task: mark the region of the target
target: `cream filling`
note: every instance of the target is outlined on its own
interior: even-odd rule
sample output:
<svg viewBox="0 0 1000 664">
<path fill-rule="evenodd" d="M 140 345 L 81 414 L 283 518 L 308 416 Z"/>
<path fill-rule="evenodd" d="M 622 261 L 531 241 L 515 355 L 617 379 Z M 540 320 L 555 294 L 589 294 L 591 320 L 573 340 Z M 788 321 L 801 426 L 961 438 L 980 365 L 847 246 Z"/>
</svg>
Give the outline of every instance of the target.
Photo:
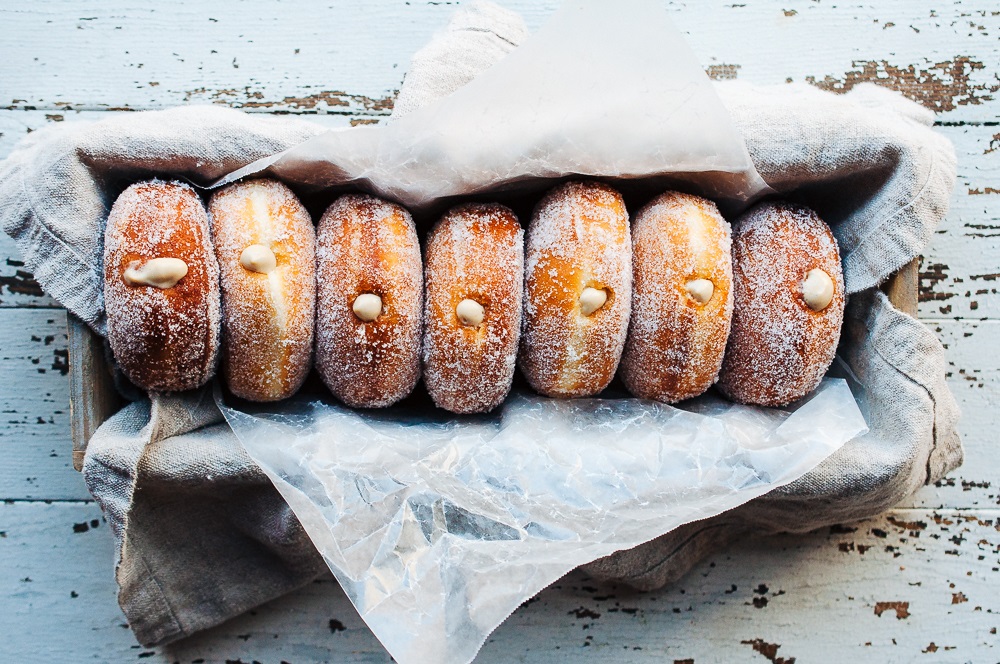
<svg viewBox="0 0 1000 664">
<path fill-rule="evenodd" d="M 825 271 L 815 268 L 808 272 L 803 282 L 802 289 L 803 298 L 808 306 L 816 312 L 822 311 L 829 306 L 833 299 L 835 290 L 833 280 Z"/>
<path fill-rule="evenodd" d="M 714 285 L 712 281 L 707 279 L 694 279 L 687 282 L 685 289 L 689 296 L 696 302 L 701 305 L 707 304 L 711 299 L 714 293 Z"/>
<path fill-rule="evenodd" d="M 381 299 L 378 295 L 370 293 L 362 293 L 356 298 L 352 304 L 352 309 L 355 315 L 361 320 L 365 322 L 373 322 L 382 312 L 382 308 L 383 304 Z"/>
<path fill-rule="evenodd" d="M 123 274 L 124 281 L 131 286 L 149 286 L 167 290 L 177 284 L 188 273 L 188 266 L 183 260 L 171 257 L 159 257 L 149 260 L 144 263 L 137 260 L 130 262 Z"/>
<path fill-rule="evenodd" d="M 582 292 L 579 299 L 581 312 L 584 316 L 590 316 L 599 309 L 607 302 L 608 296 L 607 291 L 603 289 L 597 289 L 590 287 L 586 287 Z"/>
<path fill-rule="evenodd" d="M 485 317 L 485 310 L 483 306 L 474 300 L 468 298 L 463 300 L 456 306 L 456 315 L 462 325 L 474 327 L 481 325 Z"/>
<path fill-rule="evenodd" d="M 252 244 L 245 248 L 241 254 L 240 259 L 240 263 L 246 270 L 264 274 L 268 274 L 276 268 L 277 262 L 276 256 L 269 247 L 259 244 Z"/>
</svg>

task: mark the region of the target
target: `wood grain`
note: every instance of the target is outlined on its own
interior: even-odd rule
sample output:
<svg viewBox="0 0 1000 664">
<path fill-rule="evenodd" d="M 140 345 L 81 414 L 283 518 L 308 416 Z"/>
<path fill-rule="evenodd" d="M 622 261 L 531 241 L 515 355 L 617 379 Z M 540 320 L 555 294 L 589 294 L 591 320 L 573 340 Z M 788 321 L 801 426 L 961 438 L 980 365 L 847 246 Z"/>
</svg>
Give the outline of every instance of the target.
<svg viewBox="0 0 1000 664">
<path fill-rule="evenodd" d="M 1 9 L 0 18 L 12 38 L 0 44 L 0 77 L 7 91 L 0 104 L 9 108 L 98 110 L 116 108 L 146 109 L 191 102 L 218 103 L 264 111 L 385 114 L 402 79 L 411 55 L 446 25 L 455 6 L 449 3 L 413 3 L 395 0 L 332 4 L 315 0 L 297 3 L 294 9 L 261 0 L 246 3 L 236 12 L 225 2 L 185 0 L 163 7 L 119 0 L 88 5 L 64 0 Z M 810 81 L 830 89 L 845 89 L 867 80 L 898 89 L 955 121 L 981 119 L 980 106 L 992 100 L 1000 85 L 995 76 L 995 43 L 1000 30 L 1000 18 L 980 2 L 963 0 L 945 5 L 931 2 L 889 3 L 879 9 L 797 0 L 780 5 L 772 0 L 673 2 L 667 4 L 679 28 L 691 35 L 691 46 L 704 64 L 718 74 L 763 83 Z M 524 16 L 530 28 L 537 29 L 558 1 L 509 0 L 503 4 Z M 99 61 L 100 67 L 74 67 L 74 62 Z"/>
<path fill-rule="evenodd" d="M 74 470 L 82 471 L 87 444 L 100 425 L 123 406 L 125 402 L 118 393 L 114 383 L 112 369 L 105 352 L 103 339 L 72 313 L 67 315 L 68 335 L 70 428 L 72 447 L 72 459 Z"/>
<path fill-rule="evenodd" d="M 67 331 L 65 311 L 56 309 L 14 309 L 0 309 L 0 401 L 0 498 L 7 500 L 66 500 L 90 498 L 81 478 L 73 469 L 70 435 Z"/>
<path fill-rule="evenodd" d="M 630 662 L 696 661 L 760 662 L 762 652 L 772 652 L 786 661 L 959 662 L 995 660 L 1000 602 L 995 590 L 1000 574 L 1000 509 L 966 511 L 896 510 L 871 520 L 812 533 L 746 540 L 705 560 L 676 585 L 658 592 L 639 593 L 610 584 L 599 584 L 575 571 L 520 608 L 491 636 L 476 662 L 605 662 L 612 658 Z M 111 534 L 95 504 L 0 504 L 0 604 L 10 609 L 0 613 L 1 653 L 38 653 L 42 638 L 47 661 L 234 662 L 390 662 L 333 580 L 324 579 L 214 629 L 168 647 L 144 649 L 136 645 L 117 606 L 111 566 L 94 563 L 113 559 Z"/>
<path fill-rule="evenodd" d="M 55 119 L 88 109 L 157 108 L 183 103 L 219 103 L 258 111 L 384 115 L 389 111 L 391 94 L 398 88 L 410 55 L 447 22 L 452 10 L 448 2 L 418 5 L 392 0 L 334 7 L 315 1 L 300 3 L 295 12 L 258 0 L 239 12 L 228 11 L 224 2 L 174 2 L 169 11 L 120 1 L 89 8 L 65 0 L 40 7 L 0 8 L 0 15 L 15 38 L 0 43 L 0 73 L 10 89 L 26 93 L 12 96 L 6 108 L 35 109 Z M 954 2 L 946 9 L 927 1 L 864 11 L 832 4 L 792 2 L 792 8 L 779 8 L 771 1 L 744 2 L 668 3 L 680 28 L 692 35 L 691 45 L 712 76 L 770 83 L 806 80 L 826 89 L 846 90 L 866 80 L 898 90 L 941 114 L 944 121 L 961 124 L 996 120 L 988 108 L 1000 86 L 992 66 L 1000 16 L 971 2 Z M 523 14 L 531 28 L 537 28 L 558 3 L 518 1 L 507 5 Z M 97 57 L 102 63 L 96 71 L 72 66 L 78 61 Z M 337 86 L 320 86 L 318 82 L 336 80 Z M 749 45 L 742 35 L 758 35 Z"/>
</svg>

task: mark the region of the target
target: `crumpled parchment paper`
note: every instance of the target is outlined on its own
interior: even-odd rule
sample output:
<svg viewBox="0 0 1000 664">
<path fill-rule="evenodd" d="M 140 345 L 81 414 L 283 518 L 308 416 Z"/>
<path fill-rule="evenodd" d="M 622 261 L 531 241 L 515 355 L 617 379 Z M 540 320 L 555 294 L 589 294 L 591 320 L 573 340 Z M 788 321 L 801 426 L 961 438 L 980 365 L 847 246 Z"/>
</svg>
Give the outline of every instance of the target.
<svg viewBox="0 0 1000 664">
<path fill-rule="evenodd" d="M 638 399 L 555 400 L 528 394 L 513 395 L 496 414 L 473 418 L 447 418 L 438 413 L 419 414 L 404 410 L 358 411 L 330 403 L 294 400 L 257 414 L 219 404 L 235 434 L 285 498 L 366 623 L 400 664 L 471 661 L 491 631 L 523 602 L 578 565 L 650 540 L 682 524 L 716 515 L 796 479 L 867 427 L 845 380 L 828 378 L 811 396 L 791 410 L 749 408 L 710 395 L 685 403 L 685 410 Z"/>
</svg>

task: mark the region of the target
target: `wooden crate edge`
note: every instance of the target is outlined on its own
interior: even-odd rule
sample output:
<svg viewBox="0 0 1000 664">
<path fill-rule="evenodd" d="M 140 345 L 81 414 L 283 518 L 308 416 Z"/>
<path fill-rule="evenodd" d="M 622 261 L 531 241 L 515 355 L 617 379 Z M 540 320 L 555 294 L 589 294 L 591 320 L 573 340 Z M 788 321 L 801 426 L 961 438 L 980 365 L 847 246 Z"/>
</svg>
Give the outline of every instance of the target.
<svg viewBox="0 0 1000 664">
<path fill-rule="evenodd" d="M 89 326 L 70 312 L 68 318 L 68 337 L 70 396 L 70 420 L 73 449 L 72 458 L 74 469 L 82 470 L 87 444 L 98 427 L 123 405 L 123 401 L 115 387 L 111 370 L 106 359 L 102 338 L 91 330 Z"/>
</svg>

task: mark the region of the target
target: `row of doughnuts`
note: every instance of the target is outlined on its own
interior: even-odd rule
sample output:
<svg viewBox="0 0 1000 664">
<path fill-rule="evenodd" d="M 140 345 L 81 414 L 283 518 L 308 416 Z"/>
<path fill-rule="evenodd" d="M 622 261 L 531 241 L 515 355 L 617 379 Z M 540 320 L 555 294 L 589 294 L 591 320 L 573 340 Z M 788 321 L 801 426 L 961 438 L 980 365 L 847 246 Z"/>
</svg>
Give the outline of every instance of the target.
<svg viewBox="0 0 1000 664">
<path fill-rule="evenodd" d="M 737 221 L 734 233 L 711 201 L 670 191 L 645 205 L 631 224 L 621 194 L 599 182 L 570 182 L 554 188 L 538 203 L 525 236 L 512 210 L 497 204 L 466 204 L 449 210 L 427 235 L 423 260 L 413 219 L 403 207 L 370 196 L 344 195 L 328 207 L 315 230 L 306 210 L 288 187 L 274 180 L 248 180 L 213 193 L 207 211 L 192 188 L 179 182 L 149 181 L 130 186 L 114 203 L 105 232 L 104 278 L 109 343 L 121 369 L 136 385 L 155 392 L 196 388 L 213 376 L 219 355 L 225 380 L 235 395 L 258 401 L 276 401 L 297 392 L 309 371 L 314 348 L 319 375 L 337 397 L 352 407 L 381 407 L 407 396 L 422 376 L 435 404 L 457 413 L 489 411 L 508 394 L 517 364 L 534 390 L 555 397 L 591 396 L 605 389 L 617 372 L 634 395 L 672 403 L 699 394 L 714 383 L 735 401 L 783 406 L 813 389 L 832 360 L 840 330 L 844 291 L 836 243 L 826 225 L 808 208 L 779 203 L 760 204 Z"/>
<path fill-rule="evenodd" d="M 519 365 L 533 388 L 546 395 L 560 397 L 592 396 L 607 387 L 617 370 L 626 388 L 635 396 L 672 403 L 700 395 L 713 385 L 736 402 L 782 407 L 806 395 L 817 386 L 834 358 L 842 325 L 845 293 L 838 246 L 828 226 L 808 207 L 780 202 L 761 203 L 740 216 L 732 230 L 713 202 L 688 194 L 670 191 L 653 199 L 629 222 L 623 199 L 612 187 L 594 182 L 570 182 L 549 192 L 535 210 L 528 231 L 525 282 L 525 325 Z"/>
</svg>

